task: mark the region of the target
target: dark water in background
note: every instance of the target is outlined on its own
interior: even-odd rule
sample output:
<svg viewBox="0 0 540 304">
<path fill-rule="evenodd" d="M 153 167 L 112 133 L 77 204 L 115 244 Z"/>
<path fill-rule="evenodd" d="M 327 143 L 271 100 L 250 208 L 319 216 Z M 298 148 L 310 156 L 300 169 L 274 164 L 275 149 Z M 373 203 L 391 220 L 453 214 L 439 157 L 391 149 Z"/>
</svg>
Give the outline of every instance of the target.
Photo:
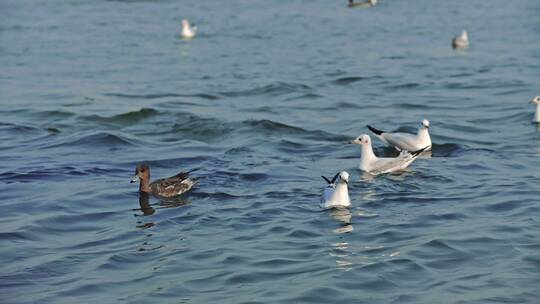
<svg viewBox="0 0 540 304">
<path fill-rule="evenodd" d="M 0 303 L 540 303 L 540 132 L 531 122 L 533 107 L 526 102 L 539 93 L 540 73 L 540 2 L 533 0 L 503 1 L 383 1 L 374 9 L 347 9 L 344 1 L 27 1 L 3 0 L 0 9 Z M 359 148 L 342 143 L 364 132 L 367 123 L 386 129 L 414 130 L 423 117 L 432 120 L 433 157 L 420 159 L 402 174 L 369 178 L 358 171 Z M 202 184 L 188 196 L 174 202 L 143 201 L 141 212 L 136 186 L 128 183 L 137 162 L 149 161 L 154 178 L 168 176 L 183 170 L 201 166 Z M 322 211 L 317 206 L 323 184 L 320 174 L 331 175 L 343 168 L 352 174 L 350 211 Z M 200 35 L 190 42 L 178 39 L 180 18 L 188 17 L 199 26 Z M 465 52 L 453 52 L 449 40 L 464 28 L 468 29 L 472 47 Z M 392 154 L 375 139 L 376 153 Z"/>
</svg>

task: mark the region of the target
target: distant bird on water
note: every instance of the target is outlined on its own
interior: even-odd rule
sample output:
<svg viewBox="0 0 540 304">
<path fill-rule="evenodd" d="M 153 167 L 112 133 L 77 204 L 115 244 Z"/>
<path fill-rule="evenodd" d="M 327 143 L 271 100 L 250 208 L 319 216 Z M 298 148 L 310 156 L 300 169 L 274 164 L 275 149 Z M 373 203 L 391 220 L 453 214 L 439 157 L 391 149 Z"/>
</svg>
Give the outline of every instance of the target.
<svg viewBox="0 0 540 304">
<path fill-rule="evenodd" d="M 354 0 L 349 0 L 348 7 L 352 8 L 359 7 L 365 7 L 363 8 L 375 6 L 377 4 L 377 0 L 368 0 L 365 2 L 361 2 L 355 3 Z"/>
<path fill-rule="evenodd" d="M 536 123 L 540 123 L 540 96 L 535 96 L 530 102 L 531 104 L 535 104 L 536 106 L 536 110 L 532 121 Z"/>
<path fill-rule="evenodd" d="M 345 208 L 351 206 L 350 198 L 348 193 L 348 189 L 349 173 L 345 171 L 341 171 L 334 176 L 332 180 L 330 180 L 322 175 L 322 178 L 328 183 L 322 194 L 320 204 L 321 208 L 329 209 L 330 208 Z"/>
<path fill-rule="evenodd" d="M 150 167 L 146 164 L 140 164 L 136 167 L 135 174 L 131 180 L 132 183 L 138 180 L 140 181 L 139 188 L 140 192 L 152 194 L 156 196 L 164 197 L 168 198 L 180 195 L 190 190 L 197 182 L 197 178 L 189 178 L 189 174 L 198 169 L 191 170 L 186 172 L 182 172 L 174 176 L 157 180 L 151 183 L 150 182 Z"/>
<path fill-rule="evenodd" d="M 191 26 L 188 19 L 183 19 L 182 22 L 182 26 L 181 37 L 185 39 L 190 39 L 196 36 L 197 31 L 197 27 L 195 26 Z"/>
<path fill-rule="evenodd" d="M 461 34 L 452 39 L 452 47 L 455 49 L 465 49 L 469 47 L 469 42 L 468 35 L 466 30 L 463 30 Z"/>
<path fill-rule="evenodd" d="M 387 144 L 394 147 L 400 151 L 404 150 L 409 151 L 416 151 L 425 148 L 426 151 L 431 150 L 432 146 L 430 135 L 428 130 L 431 123 L 425 118 L 420 125 L 417 134 L 412 134 L 397 132 L 386 132 L 375 128 L 369 125 L 366 127 L 370 130 L 380 139 Z"/>
</svg>

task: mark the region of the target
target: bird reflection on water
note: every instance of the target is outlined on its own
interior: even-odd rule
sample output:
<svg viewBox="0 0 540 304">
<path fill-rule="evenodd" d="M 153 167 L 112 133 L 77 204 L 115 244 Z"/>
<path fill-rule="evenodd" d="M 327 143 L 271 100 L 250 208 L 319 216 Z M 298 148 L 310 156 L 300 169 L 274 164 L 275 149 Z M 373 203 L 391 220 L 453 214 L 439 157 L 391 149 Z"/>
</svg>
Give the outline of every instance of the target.
<svg viewBox="0 0 540 304">
<path fill-rule="evenodd" d="M 134 209 L 134 211 L 142 211 L 143 214 L 135 214 L 135 216 L 147 216 L 152 215 L 155 213 L 155 209 L 150 205 L 149 199 L 149 195 L 148 193 L 140 192 L 139 195 L 139 202 L 140 208 L 138 209 Z M 138 222 L 137 220 L 137 228 L 145 229 L 153 227 L 155 224 L 152 222 L 144 222 L 139 220 Z"/>
<path fill-rule="evenodd" d="M 184 198 L 175 197 L 174 199 L 160 200 L 158 204 L 153 206 L 150 203 L 150 197 L 149 193 L 139 192 L 139 202 L 140 208 L 134 209 L 132 211 L 141 211 L 143 214 L 137 213 L 133 215 L 137 217 L 142 217 L 137 221 L 136 228 L 139 228 L 143 230 L 151 228 L 157 224 L 149 216 L 155 215 L 157 209 L 174 208 L 190 204 L 190 201 Z M 144 241 L 138 251 L 149 251 L 159 249 L 164 247 L 164 245 L 154 245 L 150 238 L 156 241 L 154 234 L 157 230 L 153 230 L 153 232 L 147 232 L 145 236 Z"/>
<path fill-rule="evenodd" d="M 339 242 L 335 243 L 332 243 L 330 247 L 330 255 L 336 259 L 337 269 L 345 271 L 351 270 L 353 264 L 350 260 L 350 253 L 349 246 L 350 246 L 348 242 Z M 354 228 L 351 222 L 352 215 L 349 209 L 341 208 L 339 209 L 332 209 L 330 212 L 330 216 L 341 224 L 341 227 L 334 229 L 333 232 L 337 234 L 342 234 L 354 231 Z"/>
<path fill-rule="evenodd" d="M 146 216 L 151 215 L 155 213 L 155 209 L 150 205 L 149 200 L 149 195 L 148 193 L 140 192 L 139 197 L 140 210 L 139 208 L 138 210 L 142 211 L 144 216 Z"/>
<path fill-rule="evenodd" d="M 330 256 L 335 257 L 336 261 L 337 269 L 340 270 L 344 271 L 348 271 L 352 269 L 353 264 L 350 260 L 351 256 L 349 246 L 350 248 L 350 244 L 347 242 L 338 242 L 340 243 L 335 243 L 331 244 L 331 249 Z"/>
<path fill-rule="evenodd" d="M 134 209 L 132 211 L 141 211 L 143 214 L 135 214 L 135 216 L 149 216 L 154 215 L 157 209 L 174 208 L 186 205 L 191 203 L 190 201 L 184 198 L 180 198 L 178 197 L 173 199 L 161 200 L 155 208 L 150 204 L 150 194 L 143 192 L 139 192 L 139 202 L 140 208 Z M 142 221 L 138 221 L 138 225 L 135 227 L 144 229 L 152 227 L 156 224 L 150 221 L 145 223 Z"/>
<path fill-rule="evenodd" d="M 351 232 L 355 229 L 351 223 L 352 213 L 348 210 L 350 209 L 340 208 L 338 209 L 332 209 L 330 212 L 330 216 L 334 219 L 338 221 L 342 226 L 333 230 L 333 232 L 338 234 Z"/>
</svg>

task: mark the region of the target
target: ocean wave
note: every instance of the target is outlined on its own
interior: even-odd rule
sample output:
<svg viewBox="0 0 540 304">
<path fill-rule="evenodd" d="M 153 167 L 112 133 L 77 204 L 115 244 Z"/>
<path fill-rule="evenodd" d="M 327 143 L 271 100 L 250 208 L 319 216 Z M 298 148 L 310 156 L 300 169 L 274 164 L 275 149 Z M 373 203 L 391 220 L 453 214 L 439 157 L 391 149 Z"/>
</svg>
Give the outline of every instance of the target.
<svg viewBox="0 0 540 304">
<path fill-rule="evenodd" d="M 242 121 L 233 122 L 225 121 L 219 119 L 202 117 L 197 115 L 183 113 L 177 115 L 177 119 L 168 132 L 163 132 L 163 134 L 168 133 L 176 138 L 180 137 L 203 141 L 226 140 L 231 140 L 231 136 L 242 136 L 249 135 L 250 137 L 257 138 L 257 134 L 261 136 L 266 136 L 270 135 L 279 136 L 295 136 L 301 138 L 318 141 L 344 141 L 349 139 L 348 137 L 334 134 L 320 130 L 307 130 L 303 128 L 285 123 L 267 119 L 250 119 Z"/>
<path fill-rule="evenodd" d="M 435 157 L 451 157 L 459 155 L 462 152 L 466 150 L 467 149 L 463 146 L 458 144 L 452 143 L 447 143 L 439 144 L 433 143 L 432 146 L 432 156 Z"/>
<path fill-rule="evenodd" d="M 262 120 L 247 120 L 242 123 L 252 127 L 256 128 L 251 131 L 258 131 L 262 133 L 268 134 L 269 133 L 279 135 L 279 134 L 288 135 L 300 135 L 304 138 L 319 141 L 345 141 L 351 139 L 346 136 L 340 135 L 335 134 L 320 130 L 307 130 L 303 128 L 271 120 L 264 119 Z"/>
<path fill-rule="evenodd" d="M 5 131 L 10 133 L 14 133 L 22 135 L 28 135 L 34 133 L 38 133 L 42 130 L 40 128 L 33 126 L 24 125 L 13 123 L 4 123 L 0 122 L 0 131 Z"/>
<path fill-rule="evenodd" d="M 98 115 L 82 116 L 77 119 L 91 123 L 119 125 L 123 126 L 130 125 L 138 123 L 143 120 L 154 117 L 158 116 L 161 114 L 159 111 L 152 108 L 142 108 L 137 111 L 132 111 L 120 114 L 115 115 L 110 117 L 106 117 Z"/>
<path fill-rule="evenodd" d="M 270 178 L 270 175 L 263 173 L 243 173 L 238 176 L 241 178 L 241 179 L 252 182 L 260 182 L 266 180 Z"/>
<path fill-rule="evenodd" d="M 180 133 L 184 137 L 202 141 L 209 141 L 217 139 L 224 139 L 224 136 L 232 133 L 236 129 L 237 124 L 223 121 L 213 118 L 206 118 L 191 114 L 181 113 L 172 127 L 169 132 L 174 134 L 176 138 Z"/>
<path fill-rule="evenodd" d="M 151 100 L 154 99 L 173 98 L 177 97 L 188 98 L 199 98 L 209 100 L 216 100 L 220 98 L 214 95 L 202 93 L 196 94 L 189 94 L 167 93 L 143 94 L 136 94 L 114 93 L 106 93 L 105 96 L 114 97 L 124 98 L 129 99 L 147 99 Z"/>
<path fill-rule="evenodd" d="M 278 96 L 298 92 L 304 93 L 312 91 L 312 89 L 310 86 L 303 84 L 290 83 L 282 82 L 278 82 L 260 87 L 244 90 L 221 92 L 218 94 L 227 97 L 245 97 L 262 95 L 267 96 Z"/>
<path fill-rule="evenodd" d="M 519 80 L 512 80 L 506 81 L 498 79 L 481 79 L 474 82 L 450 82 L 443 85 L 444 88 L 452 90 L 456 90 L 467 89 L 467 90 L 474 89 L 489 89 L 498 88 L 502 89 L 515 88 L 520 88 L 527 87 L 528 84 L 526 82 Z"/>
<path fill-rule="evenodd" d="M 0 173 L 0 181 L 7 183 L 15 183 L 19 182 L 21 183 L 38 181 L 43 180 L 53 181 L 56 180 L 64 180 L 69 177 L 87 175 L 83 172 L 73 167 L 67 166 L 61 166 L 63 167 L 48 168 L 35 170 L 31 170 L 26 172 L 17 172 L 9 171 Z"/>
<path fill-rule="evenodd" d="M 408 82 L 410 83 L 405 83 L 388 85 L 387 88 L 387 89 L 394 90 L 407 90 L 418 89 L 421 85 L 420 83 L 412 82 Z"/>
<path fill-rule="evenodd" d="M 351 84 L 355 82 L 361 81 L 369 78 L 366 77 L 352 76 L 349 77 L 344 77 L 338 78 L 332 81 L 332 84 L 345 86 Z"/>
<path fill-rule="evenodd" d="M 53 181 L 61 181 L 79 176 L 89 176 L 87 175 L 96 176 L 94 175 L 109 176 L 112 174 L 118 174 L 120 170 L 95 167 L 85 168 L 77 168 L 70 166 L 60 166 L 54 167 L 25 171 L 23 170 L 17 172 L 11 171 L 0 172 L 0 181 L 7 183 L 19 183 L 33 182 L 42 180 Z"/>
<path fill-rule="evenodd" d="M 61 147 L 90 147 L 94 148 L 98 147 L 102 147 L 110 149 L 114 149 L 120 147 L 124 147 L 140 145 L 137 140 L 128 137 L 124 135 L 116 134 L 108 132 L 96 132 L 98 133 L 86 134 L 82 135 L 76 134 L 71 136 L 67 138 L 58 138 L 55 143 L 45 145 L 42 149 L 49 149 Z"/>
<path fill-rule="evenodd" d="M 270 120 L 265 119 L 261 120 L 253 120 L 249 120 L 243 121 L 243 124 L 253 127 L 261 131 L 278 132 L 300 132 L 298 133 L 307 132 L 301 128 Z"/>
<path fill-rule="evenodd" d="M 309 100 L 322 98 L 323 96 L 318 94 L 312 93 L 307 93 L 297 96 L 295 96 L 285 99 L 285 101 L 305 100 Z"/>
</svg>

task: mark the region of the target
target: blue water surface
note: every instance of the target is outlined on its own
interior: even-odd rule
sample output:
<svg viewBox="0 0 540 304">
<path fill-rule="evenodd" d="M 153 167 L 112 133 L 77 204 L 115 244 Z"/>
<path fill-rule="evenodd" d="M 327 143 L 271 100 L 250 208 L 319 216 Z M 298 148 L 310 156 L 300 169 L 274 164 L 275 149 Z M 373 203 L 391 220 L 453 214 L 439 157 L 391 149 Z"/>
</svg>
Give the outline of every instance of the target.
<svg viewBox="0 0 540 304">
<path fill-rule="evenodd" d="M 370 9 L 348 9 L 345 1 L 312 0 L 86 1 L 2 0 L 0 8 L 0 303 L 540 303 L 540 128 L 530 122 L 534 108 L 526 102 L 540 93 L 540 3 L 536 0 L 403 1 L 383 0 Z M 366 123 L 385 130 L 414 132 L 423 118 L 430 119 L 433 150 L 402 173 L 373 177 L 358 171 L 359 148 L 346 142 L 367 131 Z M 154 178 L 170 176 L 182 170 L 197 168 L 202 181 L 189 195 L 170 201 L 140 196 L 135 185 L 128 183 L 138 162 L 149 162 Z M 351 173 L 350 194 L 353 206 L 348 210 L 324 211 L 317 206 L 324 182 L 319 175 L 332 176 L 341 169 Z M 181 18 L 188 18 L 200 28 L 197 38 L 185 41 L 179 38 Z M 451 49 L 451 38 L 465 29 L 469 31 L 470 48 L 462 52 Z M 375 153 L 389 156 L 397 154 L 374 138 Z"/>
</svg>

